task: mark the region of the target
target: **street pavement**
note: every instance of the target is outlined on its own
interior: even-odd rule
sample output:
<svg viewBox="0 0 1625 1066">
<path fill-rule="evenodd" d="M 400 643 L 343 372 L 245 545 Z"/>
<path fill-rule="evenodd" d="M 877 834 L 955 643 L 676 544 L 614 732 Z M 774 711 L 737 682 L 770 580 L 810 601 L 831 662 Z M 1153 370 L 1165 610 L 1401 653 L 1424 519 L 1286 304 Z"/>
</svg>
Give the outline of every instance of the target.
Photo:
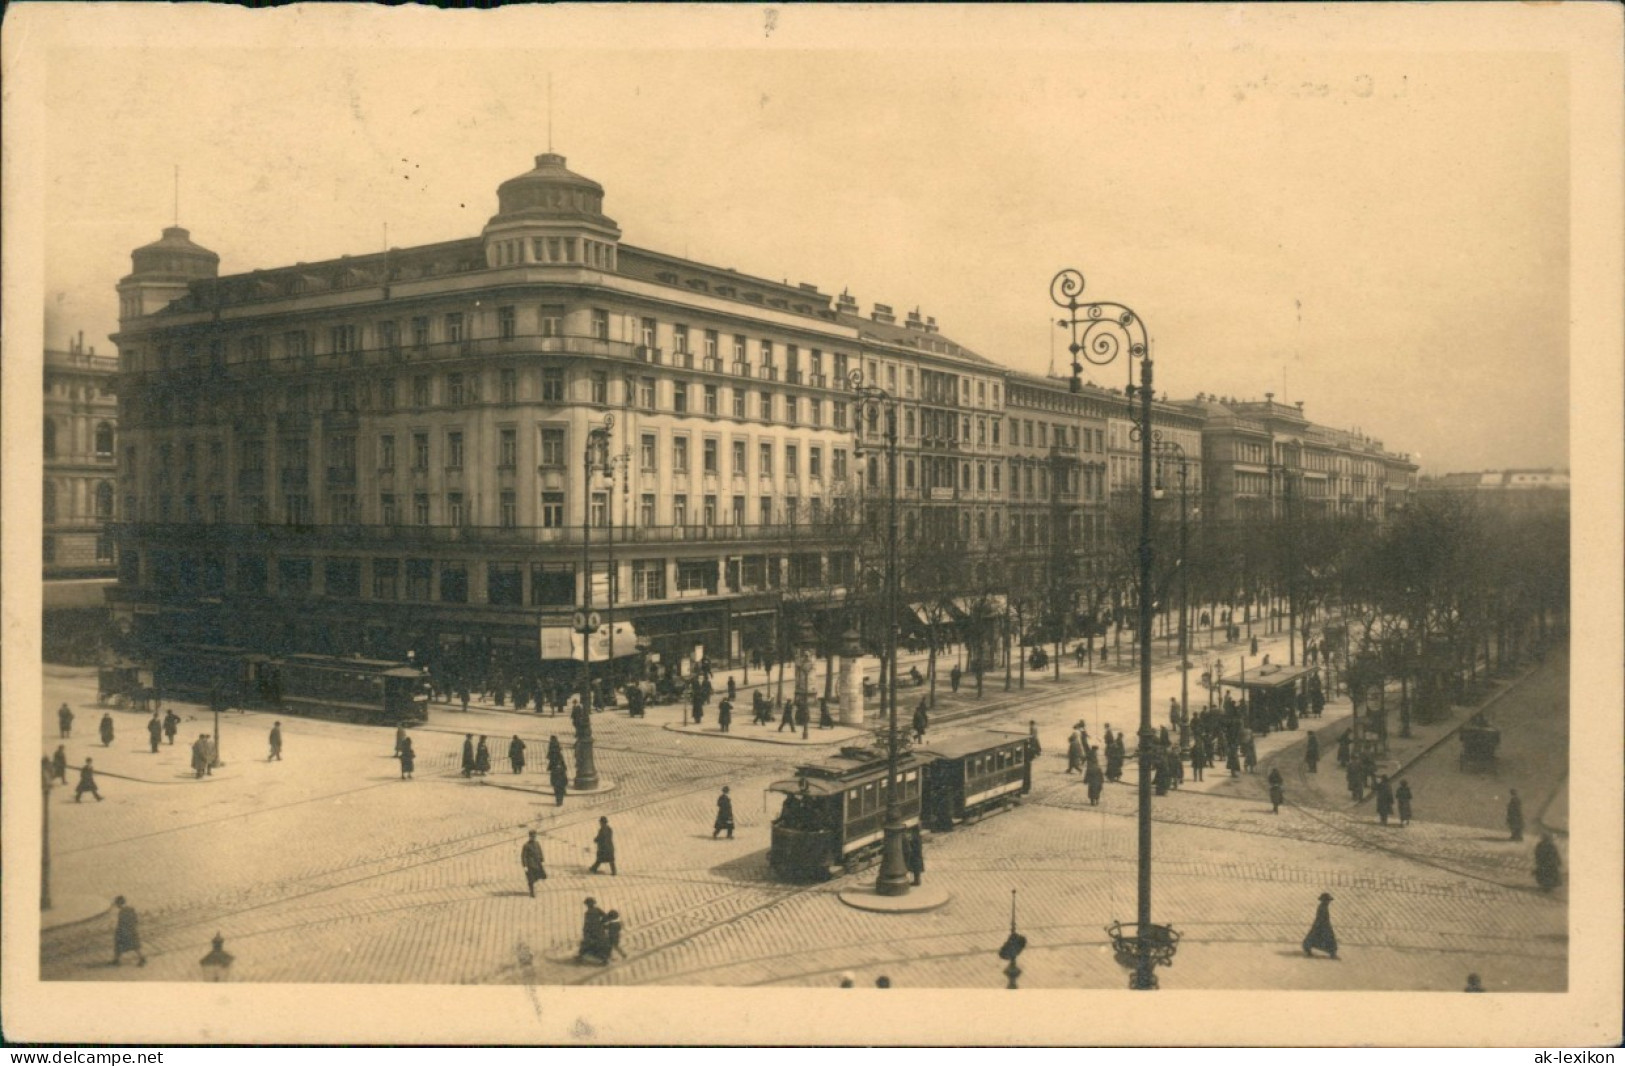
<svg viewBox="0 0 1625 1066">
<path fill-rule="evenodd" d="M 850 739 L 778 745 L 748 742 L 749 717 L 736 715 L 733 736 L 671 728 L 681 710 L 664 705 L 637 721 L 614 709 L 594 716 L 598 769 L 615 787 L 554 805 L 543 770 L 548 735 L 572 747 L 568 719 L 475 704 L 468 713 L 438 705 L 414 736 L 419 758 L 416 781 L 400 781 L 391 730 L 283 716 L 284 760 L 264 761 L 272 715 L 234 712 L 221 717 L 225 766 L 200 781 L 191 775 L 185 743 L 212 727 L 212 716 L 190 706 L 176 747 L 148 753 L 143 715 L 113 710 L 119 737 L 106 749 L 95 738 L 94 673 L 53 670 L 45 682 L 46 750 L 56 747 L 55 706 L 66 698 L 77 712 L 69 766 L 94 756 L 107 802 L 74 804 L 71 785 L 50 797 L 55 891 L 127 898 L 141 912 L 149 966 L 111 968 L 111 915 L 43 932 L 40 971 L 47 980 L 192 980 L 216 930 L 236 957 L 233 979 L 269 981 L 591 984 L 830 985 L 846 970 L 866 984 L 883 973 L 899 986 L 1003 987 L 998 947 L 1008 932 L 1010 891 L 1017 889 L 1024 987 L 1124 987 L 1104 927 L 1135 912 L 1136 791 L 1130 778 L 1090 807 L 1079 778 L 1064 774 L 1066 730 L 1081 718 L 1095 740 L 1138 720 L 1137 671 L 1069 665 L 1008 694 L 990 674 L 982 701 L 941 684 L 930 740 L 982 727 L 1024 733 L 1033 722 L 1044 745 L 1031 794 L 1020 807 L 927 839 L 927 879 L 950 886 L 952 902 L 927 914 L 879 915 L 842 906 L 835 893 L 874 872 L 811 886 L 773 882 L 765 858 L 776 800 L 764 786 Z M 1155 800 L 1154 914 L 1184 935 L 1163 987 L 1457 989 L 1472 970 L 1493 990 L 1560 990 L 1567 986 L 1566 893 L 1541 894 L 1531 885 L 1528 844 L 1512 845 L 1471 821 L 1446 821 L 1433 769 L 1417 766 L 1419 821 L 1403 831 L 1374 827 L 1368 811 L 1293 794 L 1279 816 L 1262 799 L 1262 779 L 1179 790 Z M 573 963 L 584 896 L 623 913 L 627 958 L 603 967 Z M 1333 892 L 1341 959 L 1305 959 L 1298 947 L 1322 891 Z M 517 858 L 527 828 L 541 831 L 550 876 L 530 898 Z M 463 779 L 458 758 L 464 734 L 488 735 L 494 766 L 488 778 Z M 587 874 L 599 815 L 616 828 L 618 874 Z M 1526 700 L 1510 684 L 1497 715 L 1533 706 L 1566 719 L 1567 695 L 1545 687 Z M 734 839 L 711 839 L 716 794 L 730 784 L 738 823 Z M 1160 722 L 1181 678 L 1166 658 L 1155 666 L 1152 709 Z M 1273 734 L 1260 757 L 1301 762 L 1301 734 Z M 509 773 L 505 749 L 515 733 L 530 746 L 525 774 Z M 1285 635 L 1261 638 L 1260 654 L 1285 659 Z M 1316 727 L 1334 729 L 1347 707 L 1336 700 Z M 1192 657 L 1237 658 L 1234 644 Z"/>
</svg>

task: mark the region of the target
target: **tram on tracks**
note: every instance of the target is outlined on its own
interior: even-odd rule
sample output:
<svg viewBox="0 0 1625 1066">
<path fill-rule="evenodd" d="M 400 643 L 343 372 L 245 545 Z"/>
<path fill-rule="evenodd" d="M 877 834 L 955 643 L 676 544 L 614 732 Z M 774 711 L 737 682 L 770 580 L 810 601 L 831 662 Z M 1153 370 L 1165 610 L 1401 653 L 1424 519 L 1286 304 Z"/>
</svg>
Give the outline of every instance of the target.
<svg viewBox="0 0 1625 1066">
<path fill-rule="evenodd" d="M 394 661 L 307 655 L 291 655 L 275 660 L 272 683 L 279 706 L 288 713 L 367 724 L 390 725 L 416 725 L 427 721 L 429 694 L 423 670 Z"/>
<path fill-rule="evenodd" d="M 853 871 L 878 855 L 883 844 L 890 775 L 885 754 L 868 749 L 847 748 L 838 757 L 800 767 L 793 778 L 772 783 L 768 790 L 785 795 L 783 806 L 772 826 L 769 862 L 774 875 L 784 881 L 824 880 L 838 873 Z M 1029 740 L 1026 736 L 983 731 L 900 754 L 897 769 L 899 811 L 904 829 L 922 825 L 940 831 L 1015 802 L 1031 788 Z"/>
<path fill-rule="evenodd" d="M 257 707 L 270 701 L 270 679 L 273 674 L 272 658 L 240 647 L 198 644 L 184 644 L 168 648 L 157 654 L 152 671 L 156 689 L 165 696 L 201 698 L 223 707 Z"/>
</svg>

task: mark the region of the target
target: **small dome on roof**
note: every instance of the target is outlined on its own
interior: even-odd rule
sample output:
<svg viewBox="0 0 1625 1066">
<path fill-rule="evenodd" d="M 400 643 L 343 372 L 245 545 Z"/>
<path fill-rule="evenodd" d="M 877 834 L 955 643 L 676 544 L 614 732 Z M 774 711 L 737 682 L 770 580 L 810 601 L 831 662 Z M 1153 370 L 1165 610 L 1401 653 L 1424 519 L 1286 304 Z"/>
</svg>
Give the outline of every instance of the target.
<svg viewBox="0 0 1625 1066">
<path fill-rule="evenodd" d="M 535 156 L 535 166 L 531 171 L 503 182 L 498 188 L 499 208 L 497 218 L 518 215 L 533 217 L 581 219 L 613 227 L 615 222 L 602 215 L 603 187 L 597 182 L 568 170 L 564 156 L 552 153 Z"/>
<path fill-rule="evenodd" d="M 164 228 L 161 239 L 132 251 L 132 275 L 177 275 L 190 278 L 218 276 L 219 258 L 217 254 L 193 242 L 187 230 L 178 226 Z"/>
</svg>

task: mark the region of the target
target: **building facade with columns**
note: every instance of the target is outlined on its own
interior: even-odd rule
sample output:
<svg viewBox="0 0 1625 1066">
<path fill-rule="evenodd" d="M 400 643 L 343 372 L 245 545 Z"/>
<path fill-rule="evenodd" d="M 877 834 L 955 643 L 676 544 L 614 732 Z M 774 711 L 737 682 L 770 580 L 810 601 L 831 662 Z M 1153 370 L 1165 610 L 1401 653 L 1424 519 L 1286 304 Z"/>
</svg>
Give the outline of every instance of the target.
<svg viewBox="0 0 1625 1066">
<path fill-rule="evenodd" d="M 856 571 L 854 524 L 860 496 L 883 489 L 888 465 L 873 445 L 859 458 L 856 438 L 882 439 L 880 424 L 860 425 L 850 379 L 884 388 L 899 401 L 898 486 L 906 535 L 930 527 L 991 539 L 1004 385 L 1003 369 L 951 340 L 917 311 L 900 321 L 884 304 L 863 316 L 852 296 L 759 278 L 628 245 L 603 209 L 604 189 L 550 154 L 497 190 L 498 209 L 479 237 L 222 276 L 215 256 L 178 227 L 132 254 L 132 272 L 120 282 L 119 586 L 111 598 L 122 627 L 160 643 L 200 639 L 268 650 L 398 655 L 477 640 L 521 658 L 536 654 L 538 629 L 566 625 L 591 586 L 595 608 L 609 604 L 662 656 L 733 658 L 768 644 L 780 592 L 846 586 Z M 608 448 L 588 447 L 606 426 Z"/>
</svg>

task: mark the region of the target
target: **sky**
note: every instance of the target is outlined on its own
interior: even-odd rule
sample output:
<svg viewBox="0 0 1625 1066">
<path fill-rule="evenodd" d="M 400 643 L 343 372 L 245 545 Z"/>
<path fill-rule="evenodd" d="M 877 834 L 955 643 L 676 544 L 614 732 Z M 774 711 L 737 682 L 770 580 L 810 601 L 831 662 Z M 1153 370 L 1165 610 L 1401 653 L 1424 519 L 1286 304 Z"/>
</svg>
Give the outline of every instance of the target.
<svg viewBox="0 0 1625 1066">
<path fill-rule="evenodd" d="M 1363 432 L 1419 459 L 1425 472 L 1569 464 L 1570 83 L 1562 54 L 1363 46 L 1302 34 L 1285 48 L 1218 21 L 1205 34 L 1104 36 L 1116 24 L 1043 8 L 964 11 L 953 25 L 912 12 L 825 11 L 815 33 L 802 9 L 707 11 L 722 30 L 659 34 L 644 9 L 600 11 L 586 28 L 540 13 L 531 33 L 429 20 L 408 33 L 259 34 L 54 49 L 46 76 L 44 187 L 46 338 L 55 347 L 78 333 L 108 351 L 130 252 L 173 224 L 179 166 L 179 222 L 232 273 L 380 250 L 445 240 L 477 235 L 496 207 L 496 187 L 550 147 L 606 188 L 605 207 L 628 243 L 776 279 L 934 315 L 945 334 L 1010 367 L 1041 374 L 1067 357 L 1048 287 L 1057 270 L 1077 267 L 1088 279 L 1085 297 L 1129 305 L 1149 324 L 1159 393 L 1301 400 L 1311 420 Z M 1101 385 L 1122 386 L 1129 371 L 1122 363 L 1089 371 Z"/>
</svg>

